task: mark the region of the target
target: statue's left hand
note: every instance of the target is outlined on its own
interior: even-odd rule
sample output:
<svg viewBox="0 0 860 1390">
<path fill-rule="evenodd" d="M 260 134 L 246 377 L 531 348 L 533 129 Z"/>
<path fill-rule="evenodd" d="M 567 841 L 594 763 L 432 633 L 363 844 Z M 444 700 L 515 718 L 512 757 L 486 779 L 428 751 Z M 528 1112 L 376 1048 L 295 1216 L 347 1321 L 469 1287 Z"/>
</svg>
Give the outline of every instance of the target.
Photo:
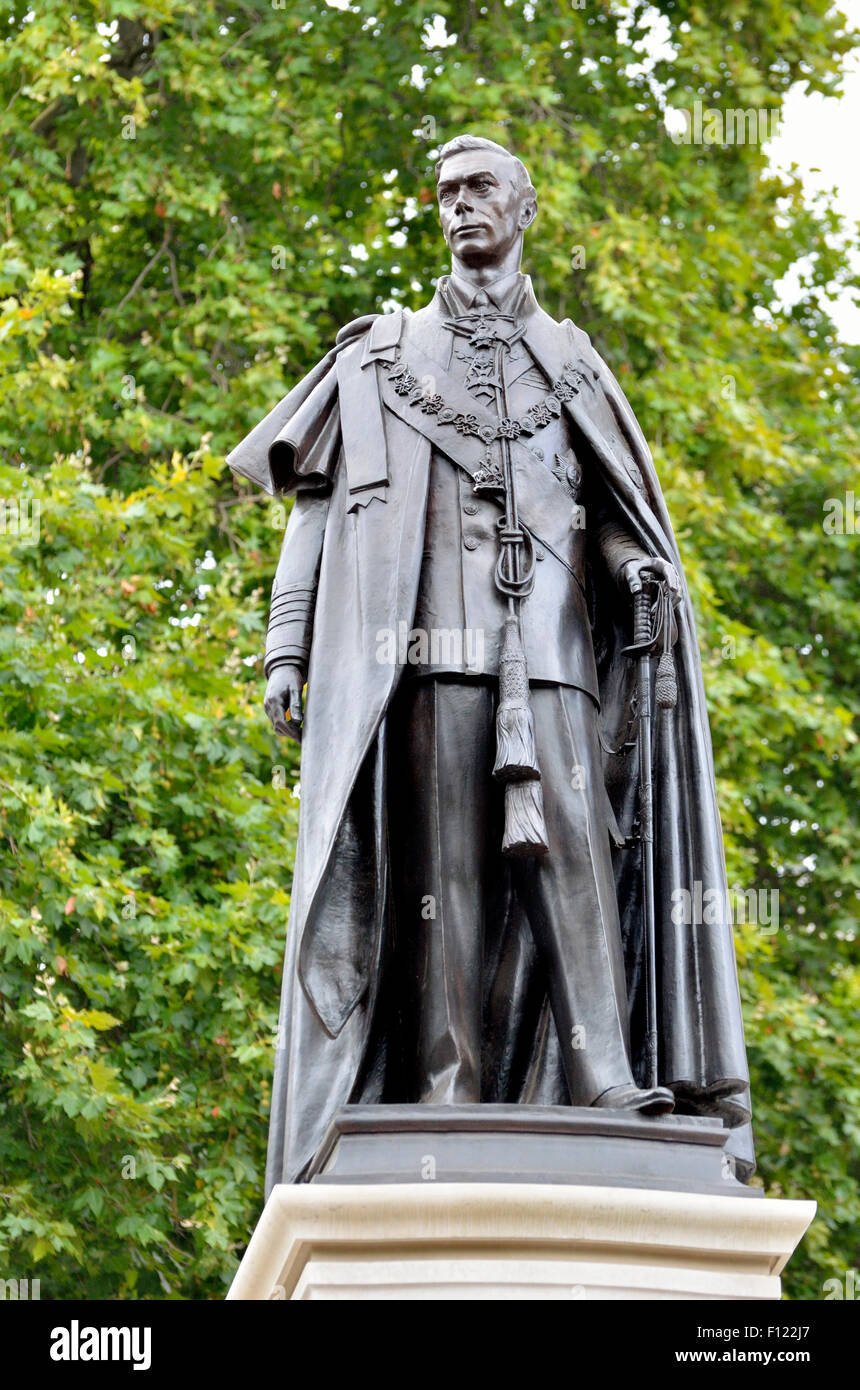
<svg viewBox="0 0 860 1390">
<path fill-rule="evenodd" d="M 676 569 L 669 561 L 655 557 L 650 557 L 629 561 L 622 570 L 622 578 L 632 595 L 638 594 L 642 590 L 644 580 L 651 576 L 666 582 L 673 603 L 677 603 L 681 596 L 681 587 L 680 578 Z"/>
</svg>

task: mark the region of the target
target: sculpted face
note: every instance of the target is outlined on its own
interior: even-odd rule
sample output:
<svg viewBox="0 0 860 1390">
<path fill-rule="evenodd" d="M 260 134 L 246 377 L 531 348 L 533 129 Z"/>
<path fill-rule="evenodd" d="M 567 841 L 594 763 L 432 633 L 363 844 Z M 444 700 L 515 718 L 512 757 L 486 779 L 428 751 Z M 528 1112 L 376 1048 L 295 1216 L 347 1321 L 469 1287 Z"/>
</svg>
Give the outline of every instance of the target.
<svg viewBox="0 0 860 1390">
<path fill-rule="evenodd" d="M 445 159 L 441 168 L 437 192 L 443 234 L 454 256 L 468 266 L 491 265 L 502 262 L 536 214 L 535 202 L 515 187 L 516 168 L 509 156 L 489 150 L 477 149 L 459 152 Z"/>
</svg>

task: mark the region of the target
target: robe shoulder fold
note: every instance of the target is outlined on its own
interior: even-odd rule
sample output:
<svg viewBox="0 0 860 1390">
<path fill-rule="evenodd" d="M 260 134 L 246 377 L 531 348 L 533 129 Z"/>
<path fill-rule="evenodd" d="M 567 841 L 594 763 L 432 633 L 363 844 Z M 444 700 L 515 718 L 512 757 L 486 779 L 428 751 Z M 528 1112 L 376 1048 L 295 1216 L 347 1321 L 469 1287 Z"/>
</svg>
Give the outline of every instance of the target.
<svg viewBox="0 0 860 1390">
<path fill-rule="evenodd" d="M 395 319 L 400 315 L 383 316 L 371 314 L 353 320 L 338 332 L 334 346 L 250 432 L 227 456 L 228 465 L 234 473 L 251 481 L 271 495 L 299 490 L 322 490 L 329 487 L 338 456 L 340 439 L 337 372 L 333 369 L 341 353 L 372 334 L 373 326 L 382 319 Z"/>
</svg>

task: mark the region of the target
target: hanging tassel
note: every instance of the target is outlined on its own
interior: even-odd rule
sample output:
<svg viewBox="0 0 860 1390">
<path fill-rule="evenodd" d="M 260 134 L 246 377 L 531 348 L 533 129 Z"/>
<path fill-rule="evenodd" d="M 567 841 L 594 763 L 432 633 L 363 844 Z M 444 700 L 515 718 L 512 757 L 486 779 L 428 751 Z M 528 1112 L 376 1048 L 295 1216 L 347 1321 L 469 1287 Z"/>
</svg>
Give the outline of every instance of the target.
<svg viewBox="0 0 860 1390">
<path fill-rule="evenodd" d="M 517 616 L 511 615 L 505 620 L 499 666 L 499 704 L 496 721 L 497 752 L 493 776 L 505 782 L 505 825 L 502 849 L 505 854 L 515 856 L 542 855 L 548 853 L 548 839 L 544 815 L 532 709 L 530 709 L 527 664 L 521 641 Z"/>
<path fill-rule="evenodd" d="M 665 651 L 659 658 L 656 675 L 655 696 L 657 706 L 664 709 L 673 709 L 677 703 L 677 683 L 674 659 L 671 651 Z"/>
<path fill-rule="evenodd" d="M 655 700 L 658 707 L 664 709 L 672 709 L 676 706 L 678 694 L 675 664 L 672 649 L 677 630 L 673 614 L 671 602 L 664 585 L 661 590 L 663 650 L 657 665 L 655 688 Z"/>
<path fill-rule="evenodd" d="M 512 615 L 505 620 L 499 666 L 499 703 L 496 720 L 497 750 L 493 774 L 498 780 L 509 781 L 538 778 L 540 774 L 537 759 L 533 717 L 529 702 L 529 689 L 526 660 L 519 634 L 518 619 Z"/>
<path fill-rule="evenodd" d="M 541 781 L 534 779 L 525 781 L 508 782 L 505 788 L 505 824 L 502 848 L 505 855 L 518 857 L 546 855 L 549 848 L 543 808 Z"/>
</svg>

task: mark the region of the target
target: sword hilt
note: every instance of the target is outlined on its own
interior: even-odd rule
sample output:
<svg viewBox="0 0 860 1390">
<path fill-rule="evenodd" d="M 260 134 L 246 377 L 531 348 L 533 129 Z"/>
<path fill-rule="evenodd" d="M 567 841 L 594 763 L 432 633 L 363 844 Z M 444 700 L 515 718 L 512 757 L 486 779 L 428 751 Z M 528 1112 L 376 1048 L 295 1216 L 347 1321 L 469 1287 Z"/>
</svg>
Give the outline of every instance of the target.
<svg viewBox="0 0 860 1390">
<path fill-rule="evenodd" d="M 634 596 L 633 605 L 633 646 L 639 648 L 647 647 L 652 642 L 651 615 L 651 601 L 645 586 Z"/>
</svg>

